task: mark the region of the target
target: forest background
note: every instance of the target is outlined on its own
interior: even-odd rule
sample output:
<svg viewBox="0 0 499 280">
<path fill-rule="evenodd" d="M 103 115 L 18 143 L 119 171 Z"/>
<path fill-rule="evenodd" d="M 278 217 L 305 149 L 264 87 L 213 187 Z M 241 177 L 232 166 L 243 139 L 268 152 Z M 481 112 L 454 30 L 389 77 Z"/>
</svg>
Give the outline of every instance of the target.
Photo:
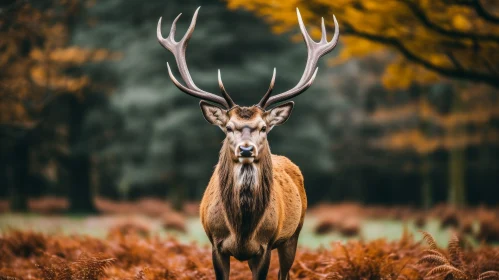
<svg viewBox="0 0 499 280">
<path fill-rule="evenodd" d="M 196 7 L 201 5 L 199 22 L 187 52 L 192 76 L 202 89 L 216 91 L 216 69 L 221 69 L 226 87 L 239 104 L 255 104 L 267 87 L 273 67 L 277 68 L 276 93 L 295 86 L 303 70 L 306 53 L 296 20 L 295 7 L 299 7 L 312 36 L 317 40 L 320 33 L 320 18 L 324 16 L 330 38 L 334 28 L 332 16 L 336 15 L 340 25 L 340 45 L 321 62 L 316 82 L 306 93 L 296 99 L 296 110 L 288 123 L 270 134 L 271 152 L 287 156 L 300 167 L 306 179 L 307 194 L 311 204 L 322 202 L 356 201 L 366 204 L 404 205 L 426 208 L 442 202 L 460 206 L 485 204 L 496 205 L 498 196 L 499 140 L 499 68 L 499 14 L 493 1 L 463 0 L 447 1 L 405 0 L 377 1 L 348 0 L 328 1 L 208 1 L 58 1 L 7 1 L 1 6 L 0 29 L 0 135 L 1 147 L 0 170 L 0 197 L 10 201 L 10 208 L 17 211 L 27 211 L 29 198 L 49 195 L 67 198 L 72 212 L 95 212 L 94 196 L 120 200 L 134 200 L 147 196 L 166 198 L 177 203 L 199 200 L 216 163 L 223 134 L 205 122 L 195 100 L 180 92 L 168 78 L 165 64 L 174 58 L 156 42 L 155 27 L 159 16 L 164 17 L 165 31 L 179 12 L 185 13 L 179 22 L 179 35 L 184 32 Z"/>
</svg>

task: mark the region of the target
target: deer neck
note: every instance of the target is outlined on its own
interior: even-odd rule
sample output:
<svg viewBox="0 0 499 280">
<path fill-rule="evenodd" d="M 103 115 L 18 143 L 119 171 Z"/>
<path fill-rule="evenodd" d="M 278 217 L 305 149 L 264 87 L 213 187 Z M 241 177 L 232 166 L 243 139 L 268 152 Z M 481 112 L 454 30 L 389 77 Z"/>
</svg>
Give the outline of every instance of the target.
<svg viewBox="0 0 499 280">
<path fill-rule="evenodd" d="M 221 198 L 226 215 L 233 230 L 241 241 L 251 236 L 264 214 L 269 202 L 272 185 L 272 163 L 270 150 L 268 146 L 261 153 L 260 159 L 251 164 L 242 164 L 233 160 L 228 144 L 225 140 L 220 155 L 218 172 Z"/>
</svg>

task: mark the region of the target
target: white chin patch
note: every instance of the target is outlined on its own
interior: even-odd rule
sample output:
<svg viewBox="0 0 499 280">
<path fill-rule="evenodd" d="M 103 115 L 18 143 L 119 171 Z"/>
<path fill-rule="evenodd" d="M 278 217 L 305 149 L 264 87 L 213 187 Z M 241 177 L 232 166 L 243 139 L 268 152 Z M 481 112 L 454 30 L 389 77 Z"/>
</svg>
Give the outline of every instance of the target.
<svg viewBox="0 0 499 280">
<path fill-rule="evenodd" d="M 240 163 L 245 164 L 249 164 L 253 163 L 254 159 L 254 157 L 239 157 L 238 159 Z"/>
</svg>

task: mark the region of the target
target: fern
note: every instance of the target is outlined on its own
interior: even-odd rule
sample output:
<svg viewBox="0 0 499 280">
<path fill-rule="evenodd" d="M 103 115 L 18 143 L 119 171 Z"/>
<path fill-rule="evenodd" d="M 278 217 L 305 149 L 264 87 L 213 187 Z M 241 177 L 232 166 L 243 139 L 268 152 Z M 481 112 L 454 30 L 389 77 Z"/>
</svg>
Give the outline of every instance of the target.
<svg viewBox="0 0 499 280">
<path fill-rule="evenodd" d="M 116 260 L 113 258 L 105 258 L 107 259 L 96 257 L 90 257 L 85 254 L 81 254 L 77 261 L 73 265 L 73 279 L 84 280 L 98 280 L 99 277 L 104 275 L 104 270 Z"/>
<path fill-rule="evenodd" d="M 27 258 L 33 255 L 40 255 L 45 251 L 47 242 L 46 238 L 43 234 L 39 233 L 31 232 L 24 232 L 15 230 L 12 231 L 9 239 L 5 239 L 6 247 L 9 248 L 12 253 L 17 256 Z"/>
<path fill-rule="evenodd" d="M 479 275 L 479 276 L 478 280 L 491 280 L 495 279 L 495 280 L 499 279 L 499 272 L 495 271 L 488 271 Z"/>
<path fill-rule="evenodd" d="M 424 251 L 423 249 L 423 254 L 432 255 L 441 256 L 439 257 L 446 258 L 446 256 L 444 254 L 437 250 L 429 249 L 425 249 Z"/>
<path fill-rule="evenodd" d="M 466 279 L 467 277 L 465 273 L 451 265 L 441 265 L 432 269 L 428 272 L 427 276 L 433 276 L 437 274 L 441 274 L 444 276 L 451 274 L 456 278 L 459 279 Z"/>
<path fill-rule="evenodd" d="M 134 278 L 134 280 L 146 280 L 145 274 L 144 270 L 140 270 Z"/>
<path fill-rule="evenodd" d="M 70 268 L 69 263 L 65 260 L 53 255 L 45 254 L 43 255 L 47 258 L 44 259 L 45 264 L 34 264 L 41 272 L 43 280 L 72 280 L 72 272 Z"/>
<path fill-rule="evenodd" d="M 195 279 L 206 280 L 215 278 L 211 258 L 210 249 L 193 244 L 182 244 L 174 239 L 165 239 L 157 237 L 143 237 L 139 235 L 113 235 L 104 240 L 91 237 L 56 235 L 46 235 L 43 242 L 31 242 L 32 233 L 24 232 L 0 234 L 0 280 L 19 280 L 23 279 L 44 280 L 100 280 L 109 279 L 146 280 Z M 432 237 L 425 237 L 431 247 L 422 247 L 420 242 L 416 242 L 406 235 L 399 241 L 378 240 L 366 242 L 353 240 L 336 246 L 316 250 L 298 249 L 291 273 L 291 279 L 371 279 L 402 280 L 422 279 L 427 275 L 429 279 L 444 280 L 470 279 L 487 280 L 498 279 L 498 272 L 494 271 L 499 267 L 499 248 L 485 246 L 475 249 L 463 250 L 456 237 L 452 237 L 448 250 L 438 248 Z M 239 280 L 252 278 L 246 263 L 231 262 L 231 279 Z M 278 274 L 279 266 L 277 252 L 273 252 L 269 275 L 270 279 Z M 35 249 L 45 248 L 44 253 L 33 253 Z M 451 260 L 456 257 L 460 258 L 458 262 Z M 19 249 L 31 247 L 29 251 Z M 26 258 L 24 252 L 30 252 Z M 112 264 L 112 269 L 105 269 Z M 108 257 L 115 256 L 116 260 Z"/>
<path fill-rule="evenodd" d="M 470 271 L 475 271 L 473 275 L 477 276 L 477 266 L 472 263 L 470 267 L 466 267 L 463 256 L 463 253 L 458 236 L 454 234 L 449 241 L 448 248 L 449 257 L 447 257 L 442 253 L 437 250 L 436 242 L 430 234 L 426 232 L 423 232 L 424 240 L 429 244 L 430 248 L 423 251 L 423 255 L 417 263 L 426 263 L 436 267 L 432 268 L 426 275 L 427 277 L 439 275 L 448 280 L 451 274 L 451 279 L 471 279 L 472 277 Z M 493 271 L 488 271 L 478 275 L 478 280 L 493 279 L 499 279 L 499 272 Z"/>
<path fill-rule="evenodd" d="M 0 275 L 0 280 L 19 280 L 19 279 L 15 277 L 7 276 Z"/>
<path fill-rule="evenodd" d="M 458 268 L 463 269 L 462 251 L 459 242 L 460 242 L 458 236 L 454 233 L 448 243 L 448 249 L 450 262 L 454 267 Z"/>
<path fill-rule="evenodd" d="M 430 248 L 430 249 L 435 250 L 439 249 L 438 248 L 437 244 L 432 235 L 425 231 L 420 231 L 423 235 L 423 240 L 427 242 Z"/>
<path fill-rule="evenodd" d="M 419 260 L 418 263 L 428 263 L 434 265 L 440 265 L 449 264 L 449 262 L 446 258 L 436 255 L 426 255 Z"/>
</svg>

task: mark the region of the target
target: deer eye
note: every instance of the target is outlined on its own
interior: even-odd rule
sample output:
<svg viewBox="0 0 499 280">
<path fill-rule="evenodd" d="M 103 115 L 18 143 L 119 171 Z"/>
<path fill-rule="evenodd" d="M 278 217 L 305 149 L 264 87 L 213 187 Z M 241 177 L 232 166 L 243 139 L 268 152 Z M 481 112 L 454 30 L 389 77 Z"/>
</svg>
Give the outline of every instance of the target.
<svg viewBox="0 0 499 280">
<path fill-rule="evenodd" d="M 266 128 L 267 130 L 266 126 L 264 126 L 261 128 L 261 132 L 266 132 Z"/>
<path fill-rule="evenodd" d="M 232 127 L 228 126 L 226 128 L 227 132 L 232 132 L 233 131 Z"/>
</svg>

